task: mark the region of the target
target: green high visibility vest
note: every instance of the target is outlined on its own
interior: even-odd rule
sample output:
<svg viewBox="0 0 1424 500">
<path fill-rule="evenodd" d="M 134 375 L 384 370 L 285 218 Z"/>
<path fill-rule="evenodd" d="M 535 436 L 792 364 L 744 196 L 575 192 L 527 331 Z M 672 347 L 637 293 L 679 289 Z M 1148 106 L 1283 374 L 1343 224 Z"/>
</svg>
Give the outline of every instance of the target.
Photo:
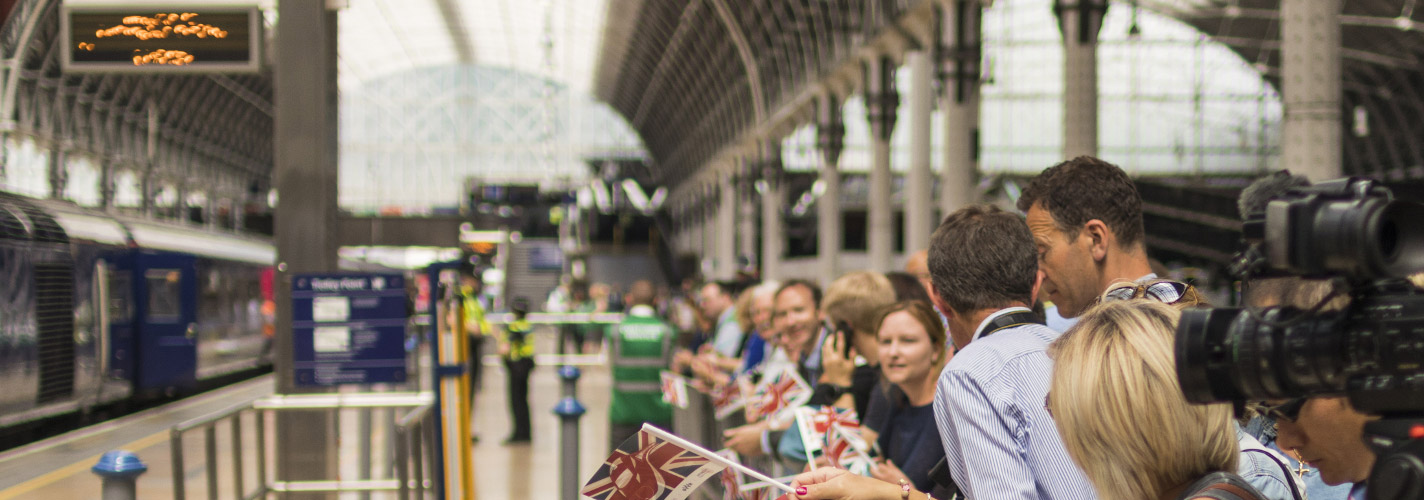
<svg viewBox="0 0 1424 500">
<path fill-rule="evenodd" d="M 630 314 L 619 324 L 610 328 L 609 336 L 610 346 L 609 358 L 612 371 L 612 390 L 610 422 L 622 424 L 633 424 L 641 422 L 671 423 L 671 406 L 662 400 L 660 372 L 668 368 L 674 331 L 670 326 L 654 316 L 643 316 Z"/>
</svg>

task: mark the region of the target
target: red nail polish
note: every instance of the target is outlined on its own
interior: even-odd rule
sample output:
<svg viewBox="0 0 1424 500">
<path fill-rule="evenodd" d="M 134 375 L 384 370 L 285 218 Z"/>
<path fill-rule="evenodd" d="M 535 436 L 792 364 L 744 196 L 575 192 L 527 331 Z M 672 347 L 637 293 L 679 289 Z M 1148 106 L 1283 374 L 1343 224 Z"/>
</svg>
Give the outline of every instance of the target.
<svg viewBox="0 0 1424 500">
<path fill-rule="evenodd" d="M 796 494 L 799 496 L 803 496 L 808 494 L 808 489 L 804 486 L 800 486 L 796 488 Z"/>
</svg>

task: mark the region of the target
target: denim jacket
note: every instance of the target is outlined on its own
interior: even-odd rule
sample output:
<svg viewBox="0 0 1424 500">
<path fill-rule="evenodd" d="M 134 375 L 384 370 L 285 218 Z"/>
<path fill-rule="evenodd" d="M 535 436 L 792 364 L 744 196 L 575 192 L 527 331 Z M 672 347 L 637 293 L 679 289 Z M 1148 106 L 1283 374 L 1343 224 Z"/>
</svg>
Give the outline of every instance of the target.
<svg viewBox="0 0 1424 500">
<path fill-rule="evenodd" d="M 1306 497 L 1310 500 L 1347 500 L 1351 491 L 1351 484 L 1346 484 L 1331 486 L 1324 483 L 1317 469 L 1307 467 L 1307 471 L 1301 481 L 1305 487 Z M 1293 457 L 1281 450 L 1275 442 L 1276 435 L 1274 422 L 1268 418 L 1257 416 L 1250 421 L 1243 430 L 1249 435 L 1266 444 L 1271 449 L 1281 453 L 1284 457 L 1291 471 L 1295 471 L 1299 466 L 1299 462 Z"/>
<path fill-rule="evenodd" d="M 1262 445 L 1260 441 L 1243 431 L 1237 424 L 1235 430 L 1241 452 L 1237 473 L 1269 500 L 1306 500 L 1304 493 L 1305 488 L 1298 479 L 1288 468 L 1289 461 L 1277 452 Z"/>
</svg>

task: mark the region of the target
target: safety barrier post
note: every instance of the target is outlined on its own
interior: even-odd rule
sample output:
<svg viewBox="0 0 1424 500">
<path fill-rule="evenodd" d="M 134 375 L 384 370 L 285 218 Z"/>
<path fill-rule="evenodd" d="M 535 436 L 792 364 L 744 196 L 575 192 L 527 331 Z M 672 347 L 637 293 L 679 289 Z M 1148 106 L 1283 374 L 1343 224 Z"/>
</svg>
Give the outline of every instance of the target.
<svg viewBox="0 0 1424 500">
<path fill-rule="evenodd" d="M 133 453 L 122 450 L 108 451 L 99 459 L 98 463 L 91 468 L 92 472 L 102 478 L 102 500 L 136 500 L 136 485 L 137 477 L 147 471 L 147 466 Z"/>
<path fill-rule="evenodd" d="M 563 365 L 558 372 L 563 382 L 564 396 L 552 411 L 561 418 L 561 500 L 577 500 L 579 496 L 578 462 L 579 458 L 579 420 L 586 410 L 577 400 L 577 381 L 581 375 L 579 369 L 571 365 Z"/>
</svg>

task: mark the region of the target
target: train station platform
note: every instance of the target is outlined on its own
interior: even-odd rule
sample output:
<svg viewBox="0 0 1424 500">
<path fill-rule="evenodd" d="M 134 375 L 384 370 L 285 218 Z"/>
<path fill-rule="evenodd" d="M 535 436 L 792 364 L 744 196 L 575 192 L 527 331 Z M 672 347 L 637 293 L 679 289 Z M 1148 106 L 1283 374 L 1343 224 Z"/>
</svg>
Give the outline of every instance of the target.
<svg viewBox="0 0 1424 500">
<path fill-rule="evenodd" d="M 142 412 L 0 453 L 0 500 L 101 499 L 101 479 L 89 470 L 104 452 L 121 449 L 134 452 L 149 468 L 138 480 L 138 499 L 157 500 L 176 498 L 171 431 L 174 427 L 216 416 L 270 396 L 274 391 L 273 375 L 269 374 Z M 555 498 L 559 493 L 560 421 L 551 411 L 563 394 L 554 355 L 537 355 L 538 366 L 531 377 L 530 403 L 533 417 L 533 442 L 521 445 L 501 445 L 511 430 L 503 365 L 496 356 L 485 356 L 484 386 L 474 401 L 473 427 L 481 439 L 473 446 L 472 475 L 476 499 Z M 185 498 L 209 498 L 208 489 L 213 486 L 221 499 L 256 498 L 259 484 L 275 477 L 275 419 L 269 411 L 265 418 L 265 444 L 258 446 L 255 420 L 260 412 L 240 413 L 240 468 L 233 468 L 234 442 L 230 418 L 218 419 L 213 427 L 214 453 L 207 452 L 205 429 L 193 428 L 181 439 Z M 599 356 L 576 356 L 583 374 L 578 383 L 578 399 L 589 410 L 580 421 L 580 480 L 586 479 L 607 456 L 610 377 Z M 391 416 L 375 411 L 370 433 L 365 435 L 358 409 L 343 409 L 338 422 L 339 453 L 342 457 L 389 456 Z M 398 493 L 391 491 L 340 494 L 342 499 L 395 499 Z M 553 352 L 553 332 L 535 331 L 538 353 Z M 342 458 L 339 480 L 362 479 L 359 467 Z M 391 478 L 393 473 L 374 466 L 371 479 Z M 216 482 L 209 482 L 209 458 L 216 458 Z M 233 482 L 234 471 L 243 475 L 242 496 Z M 258 461 L 258 450 L 265 452 L 265 460 Z M 363 435 L 370 438 L 363 450 Z M 435 498 L 428 489 L 424 498 Z"/>
</svg>

